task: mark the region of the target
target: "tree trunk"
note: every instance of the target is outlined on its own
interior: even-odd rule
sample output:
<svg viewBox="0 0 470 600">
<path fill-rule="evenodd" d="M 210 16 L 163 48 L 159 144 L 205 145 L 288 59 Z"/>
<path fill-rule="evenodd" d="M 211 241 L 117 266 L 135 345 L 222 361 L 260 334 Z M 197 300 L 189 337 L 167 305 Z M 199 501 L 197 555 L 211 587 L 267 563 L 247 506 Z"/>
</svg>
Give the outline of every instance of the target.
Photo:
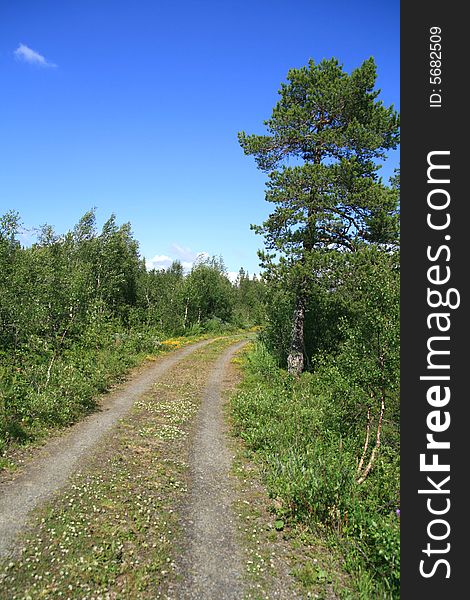
<svg viewBox="0 0 470 600">
<path fill-rule="evenodd" d="M 293 320 L 291 343 L 289 354 L 287 360 L 289 374 L 299 377 L 304 369 L 304 358 L 306 355 L 304 337 L 304 327 L 309 285 L 308 287 L 309 279 L 305 274 L 298 283 Z M 311 194 L 310 203 L 308 207 L 308 223 L 306 229 L 305 237 L 303 241 L 303 254 L 301 260 L 302 265 L 305 265 L 306 255 L 312 252 L 314 246 L 315 226 L 314 194 Z M 315 164 L 321 163 L 321 156 L 320 155 L 315 158 Z"/>
<path fill-rule="evenodd" d="M 300 291 L 297 296 L 295 305 L 290 349 L 287 361 L 289 374 L 299 377 L 302 372 L 304 367 L 304 332 L 305 310 L 305 299 L 303 293 Z"/>
</svg>

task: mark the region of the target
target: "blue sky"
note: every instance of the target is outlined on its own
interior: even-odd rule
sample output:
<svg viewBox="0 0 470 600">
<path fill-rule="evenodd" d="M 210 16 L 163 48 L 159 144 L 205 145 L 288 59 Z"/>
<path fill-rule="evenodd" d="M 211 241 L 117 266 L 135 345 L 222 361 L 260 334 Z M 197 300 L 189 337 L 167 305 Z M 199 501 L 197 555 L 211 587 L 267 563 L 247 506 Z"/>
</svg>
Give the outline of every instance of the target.
<svg viewBox="0 0 470 600">
<path fill-rule="evenodd" d="M 269 212 L 264 197 L 264 175 L 257 171 L 253 158 L 244 156 L 237 142 L 237 132 L 260 133 L 277 99 L 277 92 L 290 67 L 301 67 L 312 57 L 315 61 L 336 56 L 348 72 L 371 55 L 377 61 L 382 100 L 399 108 L 399 2 L 264 0 L 162 2 L 158 0 L 88 0 L 72 1 L 2 0 L 0 4 L 0 74 L 1 80 L 0 215 L 10 209 L 18 210 L 27 229 L 49 222 L 60 234 L 70 229 L 86 211 L 95 206 L 99 226 L 114 212 L 119 223 L 130 221 L 144 257 L 158 265 L 165 265 L 165 258 L 178 258 L 189 265 L 199 251 L 223 256 L 229 272 L 240 268 L 259 272 L 256 250 L 262 246 L 262 238 L 250 231 L 249 223 L 261 223 Z M 382 172 L 387 179 L 399 158 L 395 152 Z"/>
</svg>

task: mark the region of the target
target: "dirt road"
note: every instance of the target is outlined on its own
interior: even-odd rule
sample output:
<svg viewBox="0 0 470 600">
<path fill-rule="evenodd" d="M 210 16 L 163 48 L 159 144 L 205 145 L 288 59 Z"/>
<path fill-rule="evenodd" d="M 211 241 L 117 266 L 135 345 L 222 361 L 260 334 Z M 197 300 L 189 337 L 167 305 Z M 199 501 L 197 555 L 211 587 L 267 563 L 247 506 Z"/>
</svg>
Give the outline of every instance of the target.
<svg viewBox="0 0 470 600">
<path fill-rule="evenodd" d="M 24 526 L 28 515 L 31 511 L 65 483 L 82 459 L 133 405 L 136 400 L 144 394 L 168 371 L 195 351 L 208 344 L 209 340 L 204 340 L 160 359 L 106 398 L 101 411 L 90 416 L 74 426 L 66 434 L 55 439 L 40 449 L 36 458 L 30 462 L 21 474 L 12 481 L 2 485 L 0 489 L 0 557 L 7 555 L 15 548 L 15 538 Z"/>
<path fill-rule="evenodd" d="M 266 494 L 246 464 L 234 466 L 233 456 L 238 450 L 228 431 L 224 402 L 226 395 L 240 380 L 240 372 L 230 361 L 247 340 L 237 336 L 201 342 L 164 357 L 106 397 L 101 410 L 45 446 L 17 478 L 0 486 L 0 599 L 51 598 L 126 600 L 209 600 L 266 599 L 287 600 L 304 597 L 295 591 L 289 574 L 292 549 L 272 528 L 273 515 L 266 511 Z"/>
<path fill-rule="evenodd" d="M 232 507 L 236 493 L 230 473 L 232 458 L 223 411 L 223 391 L 233 383 L 234 370 L 229 368 L 231 358 L 246 342 L 237 337 L 199 343 L 164 357 L 107 397 L 102 409 L 45 446 L 17 478 L 0 486 L 0 551 L 3 555 L 0 570 L 0 598 L 27 597 L 113 598 L 232 599 L 244 597 L 244 556 Z"/>
<path fill-rule="evenodd" d="M 237 540 L 237 527 L 232 507 L 235 494 L 230 475 L 232 459 L 227 442 L 227 427 L 224 417 L 221 393 L 225 386 L 224 378 L 231 358 L 246 342 L 241 342 L 225 351 L 214 365 L 203 394 L 201 405 L 196 422 L 196 429 L 192 445 L 189 462 L 190 484 L 188 497 L 182 512 L 184 538 L 182 542 L 184 552 L 176 562 L 177 570 L 181 576 L 180 582 L 171 592 L 172 597 L 183 600 L 202 598 L 224 600 L 243 598 L 243 556 Z"/>
</svg>

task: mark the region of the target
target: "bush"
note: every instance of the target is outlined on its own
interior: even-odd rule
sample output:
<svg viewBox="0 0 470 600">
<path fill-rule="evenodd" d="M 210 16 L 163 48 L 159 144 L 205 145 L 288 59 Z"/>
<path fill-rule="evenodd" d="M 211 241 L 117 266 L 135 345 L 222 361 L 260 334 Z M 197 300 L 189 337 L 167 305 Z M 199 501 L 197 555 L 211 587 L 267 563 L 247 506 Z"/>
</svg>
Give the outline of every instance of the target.
<svg viewBox="0 0 470 600">
<path fill-rule="evenodd" d="M 221 319 L 217 317 L 214 317 L 204 322 L 203 329 L 206 333 L 215 334 L 219 334 L 233 332 L 236 328 L 236 326 L 230 323 L 225 322 Z"/>
</svg>

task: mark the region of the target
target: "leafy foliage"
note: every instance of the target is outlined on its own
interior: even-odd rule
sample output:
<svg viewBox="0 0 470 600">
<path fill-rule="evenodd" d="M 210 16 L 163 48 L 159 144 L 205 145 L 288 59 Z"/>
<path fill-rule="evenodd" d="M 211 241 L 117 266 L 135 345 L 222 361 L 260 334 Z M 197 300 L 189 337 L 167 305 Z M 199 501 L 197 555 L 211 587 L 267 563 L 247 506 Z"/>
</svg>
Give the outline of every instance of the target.
<svg viewBox="0 0 470 600">
<path fill-rule="evenodd" d="M 351 566 L 374 580 L 376 598 L 383 592 L 397 597 L 399 581 L 399 473 L 399 179 L 396 175 L 387 186 L 378 175 L 380 163 L 399 142 L 399 118 L 393 107 L 385 107 L 378 97 L 375 60 L 369 59 L 348 75 L 335 58 L 290 70 L 278 93 L 280 97 L 262 135 L 238 134 L 244 153 L 255 157 L 258 168 L 268 175 L 265 198 L 274 208 L 264 224 L 251 227 L 265 239 L 265 249 L 260 254 L 266 284 L 266 326 L 260 337 L 265 346 L 257 348 L 251 359 L 247 384 L 233 403 L 240 434 L 266 465 L 268 484 L 274 497 L 282 498 L 285 514 L 314 528 L 336 533 L 344 543 Z M 286 367 L 295 380 L 281 370 Z"/>
<path fill-rule="evenodd" d="M 262 225 L 253 227 L 256 232 L 264 235 L 266 250 L 259 254 L 268 278 L 280 279 L 283 285 L 293 290 L 294 296 L 291 337 L 287 361 L 289 371 L 298 375 L 304 369 L 304 358 L 308 356 L 304 331 L 307 304 L 316 293 L 315 280 L 322 265 L 324 253 L 331 250 L 355 252 L 365 243 L 395 244 L 398 238 L 397 189 L 385 185 L 377 175 L 380 160 L 384 159 L 386 150 L 397 147 L 399 137 L 399 118 L 393 107 L 386 107 L 378 100 L 379 90 L 375 90 L 376 66 L 371 57 L 350 74 L 346 73 L 335 58 L 316 63 L 312 60 L 301 69 L 291 69 L 279 91 L 280 98 L 266 123 L 266 135 L 249 135 L 239 132 L 239 141 L 245 153 L 254 156 L 259 168 L 268 174 L 266 200 L 274 205 L 274 210 Z"/>
</svg>

